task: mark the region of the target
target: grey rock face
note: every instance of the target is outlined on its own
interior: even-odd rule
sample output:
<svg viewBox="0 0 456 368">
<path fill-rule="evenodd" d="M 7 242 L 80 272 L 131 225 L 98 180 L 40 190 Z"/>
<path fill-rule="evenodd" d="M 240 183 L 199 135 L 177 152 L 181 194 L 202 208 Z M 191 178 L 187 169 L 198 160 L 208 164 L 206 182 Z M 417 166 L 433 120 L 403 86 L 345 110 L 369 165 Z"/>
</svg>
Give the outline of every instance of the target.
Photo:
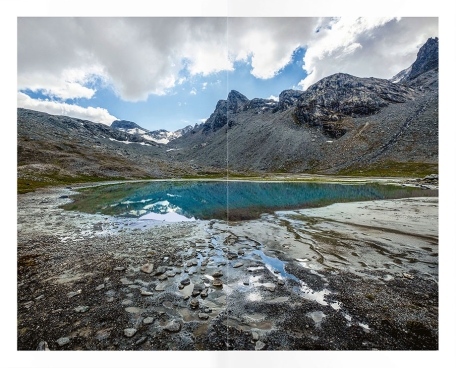
<svg viewBox="0 0 456 368">
<path fill-rule="evenodd" d="M 342 73 L 338 73 L 322 79 L 307 89 L 299 98 L 294 114 L 298 123 L 316 127 L 322 127 L 323 132 L 331 138 L 338 138 L 344 135 L 352 126 L 350 119 L 377 113 L 380 109 L 394 103 L 403 103 L 414 98 L 414 92 L 409 88 L 383 79 L 373 78 L 360 78 Z"/>
<path fill-rule="evenodd" d="M 411 81 L 421 74 L 438 67 L 438 62 L 439 58 L 438 54 L 439 42 L 437 37 L 435 38 L 429 38 L 425 44 L 421 47 L 417 55 L 416 61 L 412 64 L 410 73 L 406 79 Z"/>
</svg>

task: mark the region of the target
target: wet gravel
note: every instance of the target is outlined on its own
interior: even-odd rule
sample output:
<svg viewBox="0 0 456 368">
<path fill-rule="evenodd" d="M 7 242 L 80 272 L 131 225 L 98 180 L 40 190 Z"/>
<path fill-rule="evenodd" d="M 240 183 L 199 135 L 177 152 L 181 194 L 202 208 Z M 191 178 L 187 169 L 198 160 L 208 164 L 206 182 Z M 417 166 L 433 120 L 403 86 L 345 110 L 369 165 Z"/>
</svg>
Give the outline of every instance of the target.
<svg viewBox="0 0 456 368">
<path fill-rule="evenodd" d="M 320 268 L 305 267 L 295 258 L 296 244 L 289 249 L 269 244 L 262 238 L 269 229 L 269 221 L 263 220 L 264 233 L 255 238 L 240 227 L 219 221 L 186 222 L 169 224 L 63 211 L 58 206 L 69 202 L 70 188 L 55 188 L 18 196 L 18 322 L 17 350 L 35 350 L 46 342 L 49 350 L 438 350 L 438 285 L 434 278 L 420 272 L 418 267 L 395 273 L 391 269 L 369 268 L 357 273 L 347 267 L 329 267 L 322 263 Z M 222 286 L 214 286 L 214 280 L 220 280 Z"/>
</svg>

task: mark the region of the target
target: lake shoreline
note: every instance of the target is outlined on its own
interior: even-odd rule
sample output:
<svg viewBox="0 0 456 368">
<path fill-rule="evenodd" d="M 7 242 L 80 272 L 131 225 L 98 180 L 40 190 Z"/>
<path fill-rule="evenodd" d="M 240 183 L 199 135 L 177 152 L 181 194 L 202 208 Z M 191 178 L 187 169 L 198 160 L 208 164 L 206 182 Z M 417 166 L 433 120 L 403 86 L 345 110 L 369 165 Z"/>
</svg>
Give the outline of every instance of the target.
<svg viewBox="0 0 456 368">
<path fill-rule="evenodd" d="M 337 206 L 273 213 L 256 220 L 228 223 L 221 221 L 164 224 L 152 221 L 120 220 L 109 216 L 65 212 L 58 207 L 67 202 L 71 188 L 49 188 L 18 196 L 18 350 L 36 350 L 41 341 L 45 341 L 51 350 L 367 350 L 438 350 L 438 197 L 344 203 Z M 149 274 L 140 268 L 147 264 L 154 266 Z M 222 287 L 213 285 L 216 278 L 221 281 Z M 212 276 L 218 271 L 223 274 L 218 277 Z M 180 282 L 189 279 L 187 286 Z"/>
</svg>

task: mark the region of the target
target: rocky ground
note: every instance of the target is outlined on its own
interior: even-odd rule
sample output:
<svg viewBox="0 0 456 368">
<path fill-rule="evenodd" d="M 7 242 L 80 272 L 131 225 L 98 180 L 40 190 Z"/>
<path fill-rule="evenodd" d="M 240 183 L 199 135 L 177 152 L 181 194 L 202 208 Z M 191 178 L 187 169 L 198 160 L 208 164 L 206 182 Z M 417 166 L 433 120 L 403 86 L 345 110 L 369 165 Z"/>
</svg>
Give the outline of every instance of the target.
<svg viewBox="0 0 456 368">
<path fill-rule="evenodd" d="M 438 350 L 438 198 L 423 198 L 338 204 L 325 208 L 278 212 L 250 221 L 228 223 L 221 221 L 199 221 L 167 224 L 149 220 L 134 220 L 64 211 L 57 206 L 70 202 L 71 188 L 50 188 L 18 196 L 18 266 L 17 283 L 18 297 L 17 350 L 49 349 L 54 350 Z"/>
</svg>

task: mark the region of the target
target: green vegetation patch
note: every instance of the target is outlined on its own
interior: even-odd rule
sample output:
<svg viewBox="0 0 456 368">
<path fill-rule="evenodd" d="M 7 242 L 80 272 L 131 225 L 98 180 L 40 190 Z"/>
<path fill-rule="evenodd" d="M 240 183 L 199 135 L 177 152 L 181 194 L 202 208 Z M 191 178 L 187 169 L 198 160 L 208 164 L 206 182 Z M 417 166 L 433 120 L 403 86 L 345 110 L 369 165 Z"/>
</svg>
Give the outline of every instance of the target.
<svg viewBox="0 0 456 368">
<path fill-rule="evenodd" d="M 341 170 L 338 174 L 344 175 L 357 176 L 396 177 L 423 177 L 432 174 L 438 174 L 438 163 L 402 162 L 387 161 L 385 162 L 377 163 L 367 168 L 361 167 L 351 167 L 347 169 Z"/>
</svg>

